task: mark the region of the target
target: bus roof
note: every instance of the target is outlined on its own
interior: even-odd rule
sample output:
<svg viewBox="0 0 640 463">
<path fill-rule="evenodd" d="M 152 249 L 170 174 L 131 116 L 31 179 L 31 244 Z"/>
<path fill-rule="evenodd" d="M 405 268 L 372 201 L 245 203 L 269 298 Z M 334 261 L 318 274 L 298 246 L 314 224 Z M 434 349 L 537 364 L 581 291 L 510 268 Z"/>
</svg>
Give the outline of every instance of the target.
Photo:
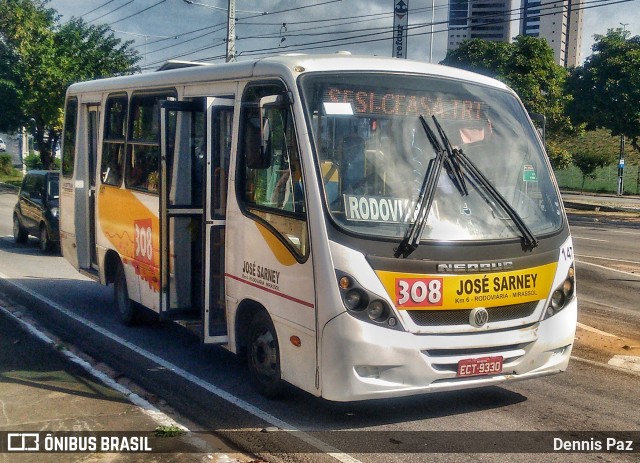
<svg viewBox="0 0 640 463">
<path fill-rule="evenodd" d="M 315 55 L 296 54 L 280 55 L 261 59 L 181 68 L 82 82 L 71 85 L 68 90 L 68 94 L 121 90 L 125 88 L 145 88 L 191 84 L 216 80 L 244 79 L 254 77 L 270 77 L 289 74 L 295 77 L 301 74 L 309 72 L 350 71 L 367 71 L 392 72 L 428 75 L 470 81 L 498 88 L 507 89 L 506 85 L 492 78 L 451 67 L 441 65 L 387 57 L 367 56 L 357 56 L 341 52 L 335 54 Z"/>
</svg>

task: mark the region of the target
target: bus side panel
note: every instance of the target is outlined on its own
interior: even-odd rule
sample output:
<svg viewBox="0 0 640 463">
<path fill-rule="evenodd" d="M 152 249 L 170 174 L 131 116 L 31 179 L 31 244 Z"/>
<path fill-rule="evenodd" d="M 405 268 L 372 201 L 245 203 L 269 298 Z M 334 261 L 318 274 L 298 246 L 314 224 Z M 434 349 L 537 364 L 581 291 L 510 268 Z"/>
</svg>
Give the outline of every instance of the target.
<svg viewBox="0 0 640 463">
<path fill-rule="evenodd" d="M 318 394 L 315 383 L 316 371 L 315 300 L 313 280 L 313 264 L 311 256 L 303 263 L 298 262 L 291 253 L 269 228 L 243 215 L 238 209 L 236 204 L 230 206 L 227 215 L 226 289 L 228 297 L 239 301 L 251 300 L 257 302 L 267 310 L 273 322 L 278 337 L 282 378 L 286 381 L 308 392 Z M 228 314 L 231 334 L 236 319 L 235 314 Z M 295 335 L 301 339 L 300 346 L 295 346 L 292 339 Z"/>
<path fill-rule="evenodd" d="M 159 235 L 158 204 L 157 196 L 139 193 L 106 185 L 100 185 L 97 197 L 97 241 L 103 263 L 106 250 L 115 250 L 119 255 L 125 271 L 130 299 L 154 310 L 159 311 L 159 262 L 160 258 Z"/>
<path fill-rule="evenodd" d="M 60 193 L 60 244 L 62 253 L 65 258 L 74 268 L 79 269 L 78 254 L 75 231 L 75 197 L 74 178 L 61 178 Z"/>
</svg>

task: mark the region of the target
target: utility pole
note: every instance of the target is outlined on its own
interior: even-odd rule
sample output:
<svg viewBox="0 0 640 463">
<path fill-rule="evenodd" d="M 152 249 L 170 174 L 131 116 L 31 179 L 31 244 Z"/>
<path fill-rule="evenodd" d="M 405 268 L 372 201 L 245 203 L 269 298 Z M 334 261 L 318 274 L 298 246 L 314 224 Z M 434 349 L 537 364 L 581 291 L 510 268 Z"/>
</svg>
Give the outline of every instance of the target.
<svg viewBox="0 0 640 463">
<path fill-rule="evenodd" d="M 235 0 L 228 0 L 227 28 L 227 41 L 226 62 L 236 61 L 236 50 L 235 39 L 236 35 L 235 28 L 235 17 L 236 15 Z"/>
</svg>

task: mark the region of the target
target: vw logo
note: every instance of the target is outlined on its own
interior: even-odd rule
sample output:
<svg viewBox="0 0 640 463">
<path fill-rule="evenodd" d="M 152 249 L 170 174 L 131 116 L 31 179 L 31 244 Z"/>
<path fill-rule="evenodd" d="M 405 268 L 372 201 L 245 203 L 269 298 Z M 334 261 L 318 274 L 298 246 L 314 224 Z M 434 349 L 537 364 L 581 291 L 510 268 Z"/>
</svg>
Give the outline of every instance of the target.
<svg viewBox="0 0 640 463">
<path fill-rule="evenodd" d="M 479 328 L 485 325 L 488 321 L 489 316 L 488 311 L 484 308 L 476 308 L 470 311 L 469 321 L 470 325 L 475 326 L 473 327 Z"/>
</svg>

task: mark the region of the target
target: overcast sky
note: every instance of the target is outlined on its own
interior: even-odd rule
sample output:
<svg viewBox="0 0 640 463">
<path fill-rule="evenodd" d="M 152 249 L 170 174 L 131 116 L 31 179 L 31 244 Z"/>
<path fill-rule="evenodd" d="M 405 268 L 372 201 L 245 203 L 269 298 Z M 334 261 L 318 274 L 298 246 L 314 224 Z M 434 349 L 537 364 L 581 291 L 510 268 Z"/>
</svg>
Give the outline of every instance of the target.
<svg viewBox="0 0 640 463">
<path fill-rule="evenodd" d="M 352 52 L 391 56 L 392 46 L 391 33 L 393 0 L 236 0 L 238 22 L 236 30 L 238 59 L 292 52 L 318 53 L 348 50 Z M 152 70 L 168 59 L 196 60 L 208 58 L 220 63 L 225 55 L 226 17 L 227 0 L 188 0 L 214 7 L 210 8 L 196 4 L 188 4 L 183 0 L 51 0 L 49 5 L 62 15 L 61 22 L 80 16 L 91 24 L 108 23 L 124 40 L 132 40 L 144 59 L 138 64 Z M 425 61 L 439 62 L 446 55 L 446 23 L 449 0 L 434 0 L 433 11 L 433 45 L 430 44 L 433 0 L 409 0 L 409 21 L 412 28 L 408 41 L 408 58 Z M 640 0 L 583 0 L 585 5 L 598 7 L 585 9 L 582 51 L 582 61 L 590 54 L 594 34 L 604 34 L 608 29 L 625 27 L 633 35 L 640 35 Z M 514 8 L 519 6 L 519 0 L 514 0 Z"/>
</svg>

